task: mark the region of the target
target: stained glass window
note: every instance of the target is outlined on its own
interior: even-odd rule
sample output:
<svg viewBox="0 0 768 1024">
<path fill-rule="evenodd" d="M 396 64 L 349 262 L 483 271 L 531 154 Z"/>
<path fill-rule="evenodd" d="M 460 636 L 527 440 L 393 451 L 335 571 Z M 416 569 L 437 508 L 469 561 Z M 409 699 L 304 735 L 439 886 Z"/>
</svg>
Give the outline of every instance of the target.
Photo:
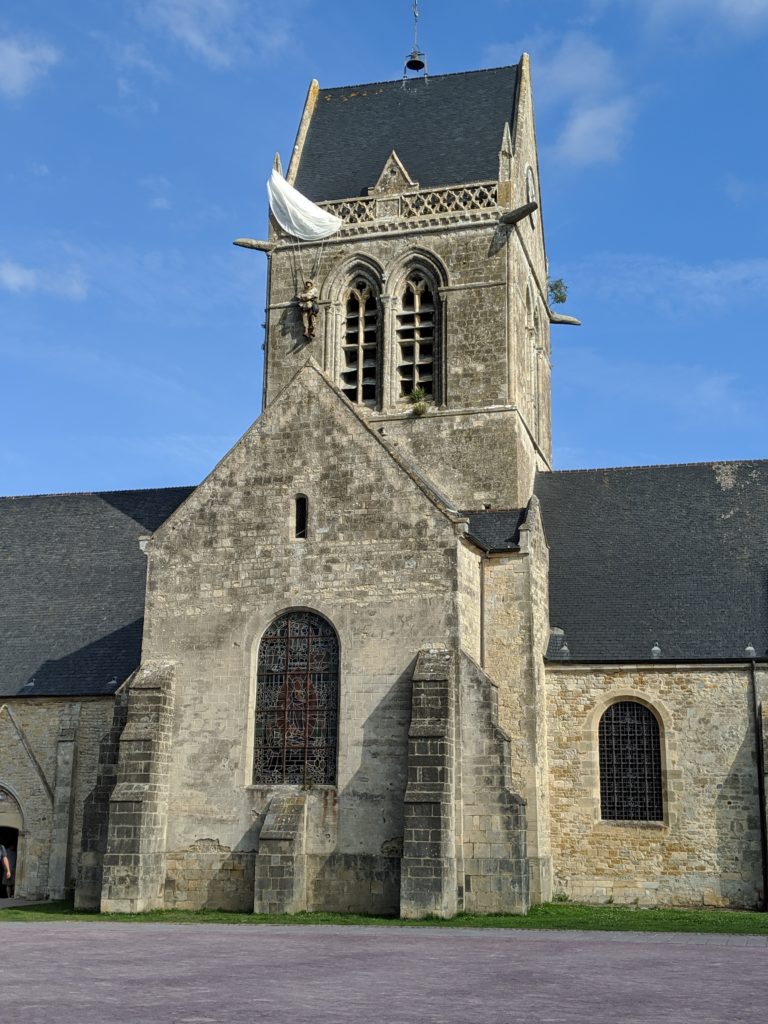
<svg viewBox="0 0 768 1024">
<path fill-rule="evenodd" d="M 336 780 L 336 758 L 338 723 L 339 677 L 339 652 L 338 639 L 332 626 L 322 617 L 312 612 L 297 610 L 281 615 L 266 631 L 259 647 L 253 783 L 268 784 L 332 785 Z"/>
<path fill-rule="evenodd" d="M 600 720 L 599 729 L 599 750 L 601 805 L 602 820 L 623 820 L 662 821 L 663 815 L 660 735 L 657 719 L 647 707 L 635 701 L 619 701 L 608 708 Z"/>
</svg>

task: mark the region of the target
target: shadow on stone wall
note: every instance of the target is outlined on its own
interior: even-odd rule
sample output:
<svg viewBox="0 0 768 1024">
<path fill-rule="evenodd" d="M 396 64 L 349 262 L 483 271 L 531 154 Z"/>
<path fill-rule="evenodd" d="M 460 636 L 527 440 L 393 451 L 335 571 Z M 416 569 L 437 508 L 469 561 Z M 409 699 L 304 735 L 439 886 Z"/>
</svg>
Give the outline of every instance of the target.
<svg viewBox="0 0 768 1024">
<path fill-rule="evenodd" d="M 338 798 L 338 832 L 336 838 L 337 849 L 326 855 L 309 855 L 307 869 L 308 905 L 310 909 L 332 912 L 356 912 L 398 915 L 400 898 L 400 870 L 404 824 L 403 801 L 407 779 L 408 733 L 411 716 L 412 678 L 416 657 L 403 673 L 396 679 L 363 724 L 361 760 L 358 768 Z M 363 847 L 359 852 L 353 852 L 359 838 L 364 839 L 377 835 L 377 849 Z"/>
<path fill-rule="evenodd" d="M 757 767 L 754 730 L 749 726 L 727 774 L 719 788 L 715 802 L 715 816 L 716 843 L 714 851 L 717 861 L 703 885 L 703 898 L 705 903 L 736 908 L 757 909 L 760 900 L 762 867 L 761 860 Z"/>
</svg>

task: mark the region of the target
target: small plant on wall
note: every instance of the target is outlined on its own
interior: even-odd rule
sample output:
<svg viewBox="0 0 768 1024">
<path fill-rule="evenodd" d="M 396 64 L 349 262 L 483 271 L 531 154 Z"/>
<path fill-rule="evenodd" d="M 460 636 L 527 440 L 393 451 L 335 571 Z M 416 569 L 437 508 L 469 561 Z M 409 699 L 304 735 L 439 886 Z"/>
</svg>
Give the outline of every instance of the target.
<svg viewBox="0 0 768 1024">
<path fill-rule="evenodd" d="M 427 410 L 427 395 L 423 388 L 415 386 L 408 397 L 412 406 L 413 414 L 418 417 L 423 416 Z"/>
</svg>

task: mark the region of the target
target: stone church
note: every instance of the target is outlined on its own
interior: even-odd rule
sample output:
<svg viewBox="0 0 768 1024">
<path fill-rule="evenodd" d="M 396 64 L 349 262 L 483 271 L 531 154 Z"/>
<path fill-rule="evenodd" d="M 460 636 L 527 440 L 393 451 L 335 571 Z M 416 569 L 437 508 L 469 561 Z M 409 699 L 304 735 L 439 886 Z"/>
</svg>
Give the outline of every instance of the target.
<svg viewBox="0 0 768 1024">
<path fill-rule="evenodd" d="M 550 309 L 529 64 L 525 54 L 515 67 L 339 88 L 310 87 L 286 177 L 304 196 L 341 218 L 341 230 L 323 242 L 299 244 L 271 222 L 268 240 L 244 242 L 268 260 L 263 414 L 198 487 L 8 498 L 0 500 L 0 840 L 18 849 L 17 895 L 75 898 L 76 906 L 113 911 L 211 907 L 274 912 L 316 910 L 450 916 L 459 912 L 519 912 L 554 897 L 593 902 L 759 908 L 767 901 L 765 704 L 768 690 L 768 461 L 556 471 L 551 458 L 550 327 L 577 322 Z M 296 298 L 310 280 L 317 295 L 305 322 Z"/>
</svg>

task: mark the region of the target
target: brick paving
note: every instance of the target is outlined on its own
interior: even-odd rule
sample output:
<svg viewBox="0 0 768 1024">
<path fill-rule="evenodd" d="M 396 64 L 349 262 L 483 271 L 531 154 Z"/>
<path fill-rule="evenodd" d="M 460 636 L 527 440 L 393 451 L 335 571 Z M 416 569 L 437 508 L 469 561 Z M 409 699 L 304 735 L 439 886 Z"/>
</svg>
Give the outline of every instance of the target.
<svg viewBox="0 0 768 1024">
<path fill-rule="evenodd" d="M 768 998 L 768 937 L 747 936 L 346 927 L 102 924 L 58 922 L 0 924 L 3 954 L 2 1019 L 37 1024 L 214 1024 L 265 1021 L 271 1024 L 379 1024 L 460 1024 L 514 1022 L 529 1024 L 635 1024 L 717 1024 L 766 1021 Z"/>
</svg>

